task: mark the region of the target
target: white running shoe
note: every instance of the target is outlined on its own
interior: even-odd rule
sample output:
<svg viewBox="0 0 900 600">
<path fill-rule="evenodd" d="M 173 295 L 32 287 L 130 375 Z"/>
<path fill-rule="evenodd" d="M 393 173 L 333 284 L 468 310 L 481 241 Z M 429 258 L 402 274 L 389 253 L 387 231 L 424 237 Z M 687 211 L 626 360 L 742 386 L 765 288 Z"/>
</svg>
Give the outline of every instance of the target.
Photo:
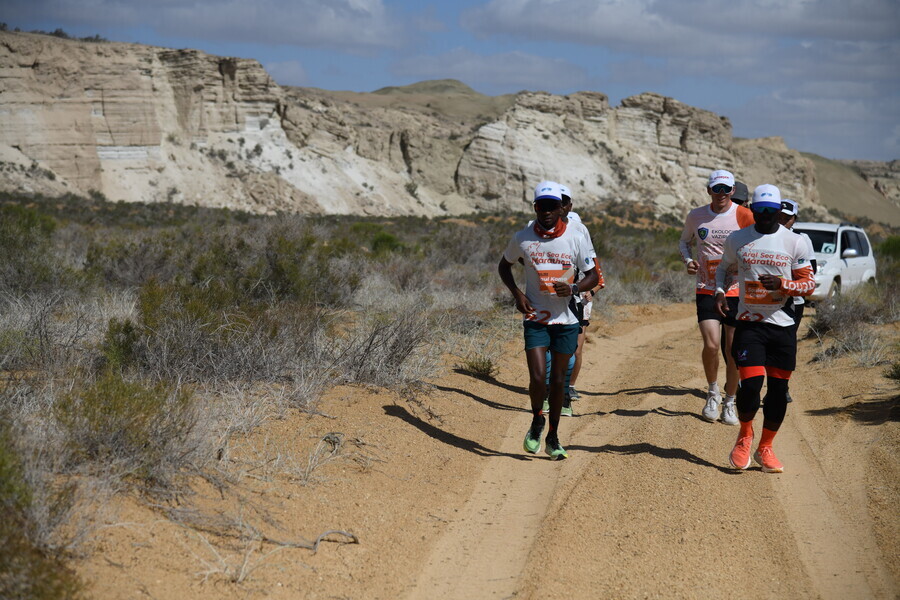
<svg viewBox="0 0 900 600">
<path fill-rule="evenodd" d="M 716 393 L 710 392 L 707 397 L 707 401 L 705 406 L 702 411 L 701 415 L 704 420 L 711 422 L 715 422 L 719 417 L 719 409 L 721 401 L 721 396 Z"/>
<path fill-rule="evenodd" d="M 729 402 L 727 401 L 723 403 L 723 410 L 721 416 L 721 421 L 727 425 L 738 425 L 739 421 L 736 409 L 736 405 L 734 401 Z"/>
</svg>

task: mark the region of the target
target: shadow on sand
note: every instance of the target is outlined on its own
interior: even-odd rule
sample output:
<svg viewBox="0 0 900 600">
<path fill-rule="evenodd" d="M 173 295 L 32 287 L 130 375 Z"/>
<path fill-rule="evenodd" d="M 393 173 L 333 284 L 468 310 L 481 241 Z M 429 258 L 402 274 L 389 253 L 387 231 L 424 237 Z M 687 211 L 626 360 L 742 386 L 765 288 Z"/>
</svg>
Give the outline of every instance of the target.
<svg viewBox="0 0 900 600">
<path fill-rule="evenodd" d="M 435 388 L 442 391 L 457 393 L 461 395 L 466 396 L 479 403 L 494 409 L 508 411 L 523 412 L 530 413 L 531 411 L 523 407 L 517 407 L 504 404 L 478 396 L 468 391 L 457 388 L 438 385 L 434 385 Z"/>
<path fill-rule="evenodd" d="M 809 410 L 805 413 L 814 416 L 827 416 L 840 415 L 849 417 L 858 422 L 868 425 L 879 425 L 889 422 L 900 422 L 900 394 L 886 399 L 871 399 L 854 402 L 849 405 Z"/>
<path fill-rule="evenodd" d="M 451 446 L 485 457 L 505 457 L 520 460 L 530 460 L 530 458 L 522 455 L 500 452 L 486 447 L 476 442 L 445 431 L 426 422 L 408 412 L 405 408 L 395 405 L 384 405 L 383 409 L 387 415 L 399 418 L 431 437 Z"/>
<path fill-rule="evenodd" d="M 681 460 L 701 466 L 714 469 L 727 474 L 738 474 L 739 471 L 720 465 L 712 463 L 680 448 L 665 448 L 646 443 L 639 443 L 628 445 L 613 445 L 593 446 L 569 445 L 566 449 L 600 453 L 606 453 L 624 455 L 648 454 L 660 458 L 672 460 Z"/>
</svg>

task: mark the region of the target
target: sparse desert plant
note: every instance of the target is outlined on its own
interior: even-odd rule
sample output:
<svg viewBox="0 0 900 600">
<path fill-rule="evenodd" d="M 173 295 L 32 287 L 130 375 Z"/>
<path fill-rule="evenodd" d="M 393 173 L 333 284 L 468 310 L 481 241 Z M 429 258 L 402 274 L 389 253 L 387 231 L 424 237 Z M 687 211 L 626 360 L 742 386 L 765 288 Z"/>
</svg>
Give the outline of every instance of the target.
<svg viewBox="0 0 900 600">
<path fill-rule="evenodd" d="M 153 491 L 165 491 L 180 471 L 194 459 L 197 443 L 191 434 L 197 421 L 197 408 L 189 391 L 183 387 L 158 383 L 149 385 L 125 380 L 119 373 L 108 371 L 91 383 L 75 387 L 68 393 L 61 396 L 53 407 L 54 416 L 65 434 L 66 443 L 74 461 L 81 464 L 89 463 L 98 466 L 117 463 L 122 472 L 131 473 L 141 482 L 143 488 Z"/>
<path fill-rule="evenodd" d="M 465 358 L 458 367 L 461 370 L 474 376 L 486 379 L 491 379 L 496 375 L 499 369 L 492 357 L 482 353 L 475 353 Z"/>
<path fill-rule="evenodd" d="M 894 360 L 888 368 L 886 369 L 884 374 L 886 378 L 891 379 L 895 381 L 900 382 L 900 360 Z"/>
</svg>

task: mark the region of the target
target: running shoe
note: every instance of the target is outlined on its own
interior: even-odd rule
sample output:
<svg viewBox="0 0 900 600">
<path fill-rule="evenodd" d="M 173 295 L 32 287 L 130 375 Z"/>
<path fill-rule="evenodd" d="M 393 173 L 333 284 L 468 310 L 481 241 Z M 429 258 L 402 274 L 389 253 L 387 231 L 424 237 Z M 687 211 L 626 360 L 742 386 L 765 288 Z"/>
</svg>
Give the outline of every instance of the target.
<svg viewBox="0 0 900 600">
<path fill-rule="evenodd" d="M 707 398 L 706 404 L 703 409 L 701 415 L 704 420 L 711 422 L 715 422 L 719 417 L 719 409 L 721 401 L 721 396 L 717 393 L 709 392 Z"/>
<path fill-rule="evenodd" d="M 571 417 L 573 416 L 573 412 L 571 404 L 571 399 L 569 396 L 565 396 L 563 402 L 561 410 L 561 416 L 566 416 Z"/>
<path fill-rule="evenodd" d="M 568 393 L 569 397 L 573 400 L 577 400 L 580 399 L 580 395 L 577 391 L 575 387 L 570 385 L 568 388 Z"/>
<path fill-rule="evenodd" d="M 725 401 L 723 404 L 723 408 L 721 418 L 722 423 L 729 425 L 738 425 L 739 421 L 736 408 L 736 404 L 733 400 L 729 402 Z"/>
<path fill-rule="evenodd" d="M 784 470 L 782 463 L 775 456 L 771 446 L 760 446 L 754 454 L 753 459 L 761 466 L 763 471 L 767 473 L 782 473 Z"/>
<path fill-rule="evenodd" d="M 789 403 L 793 402 L 793 400 L 789 392 L 790 391 L 786 391 L 786 402 Z"/>
<path fill-rule="evenodd" d="M 732 466 L 737 469 L 744 470 L 750 466 L 751 462 L 751 452 L 753 436 L 749 436 L 739 437 L 730 455 L 729 459 Z"/>
<path fill-rule="evenodd" d="M 553 460 L 562 460 L 568 458 L 568 456 L 565 450 L 561 445 L 558 438 L 550 438 L 549 435 L 545 442 L 545 453 Z"/>
<path fill-rule="evenodd" d="M 542 409 L 542 414 L 547 415 L 548 415 L 550 410 L 549 401 L 549 397 L 546 397 L 543 402 Z"/>
<path fill-rule="evenodd" d="M 531 453 L 535 453 L 539 452 L 541 443 L 540 441 L 545 422 L 545 418 L 542 416 L 535 418 L 524 439 L 524 451 Z"/>
</svg>

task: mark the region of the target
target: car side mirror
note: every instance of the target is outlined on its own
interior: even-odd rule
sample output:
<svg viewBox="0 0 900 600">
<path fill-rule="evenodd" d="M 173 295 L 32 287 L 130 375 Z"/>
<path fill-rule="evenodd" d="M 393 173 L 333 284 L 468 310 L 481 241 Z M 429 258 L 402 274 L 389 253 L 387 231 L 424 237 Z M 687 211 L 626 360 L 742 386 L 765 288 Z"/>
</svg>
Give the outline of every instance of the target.
<svg viewBox="0 0 900 600">
<path fill-rule="evenodd" d="M 857 250 L 853 248 L 849 248 L 844 250 L 842 254 L 842 258 L 845 259 L 855 258 L 859 256 L 859 254 Z"/>
</svg>

